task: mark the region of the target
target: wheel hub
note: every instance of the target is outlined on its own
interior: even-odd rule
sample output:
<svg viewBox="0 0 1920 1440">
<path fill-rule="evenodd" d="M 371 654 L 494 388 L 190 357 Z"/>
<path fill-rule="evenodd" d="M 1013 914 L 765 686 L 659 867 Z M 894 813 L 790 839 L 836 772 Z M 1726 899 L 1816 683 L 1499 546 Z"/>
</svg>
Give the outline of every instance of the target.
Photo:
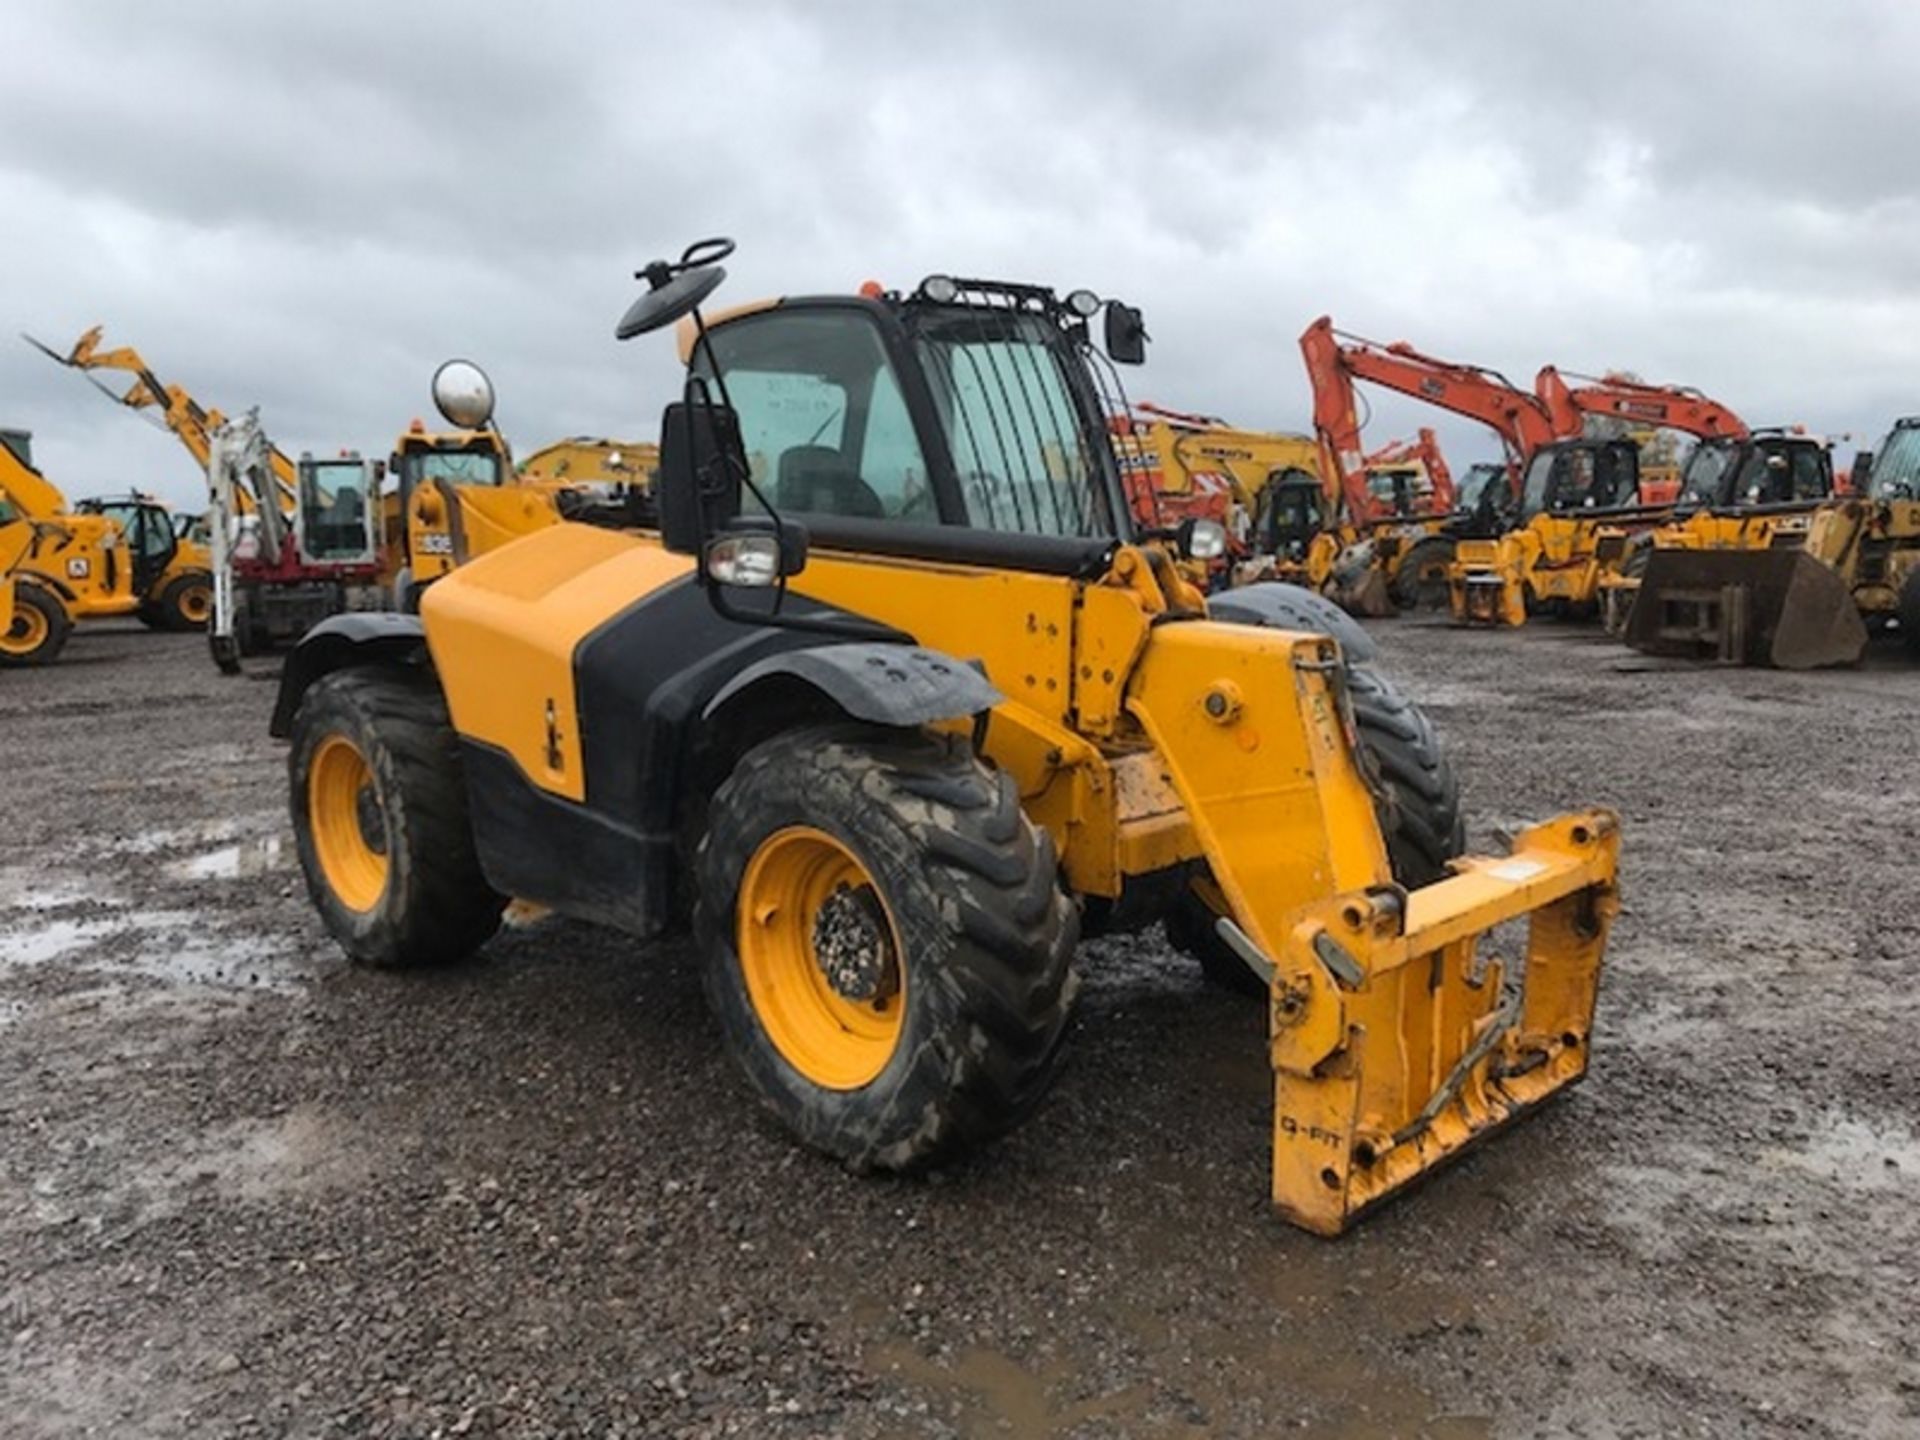
<svg viewBox="0 0 1920 1440">
<path fill-rule="evenodd" d="M 870 887 L 851 888 L 842 886 L 820 904 L 813 923 L 812 944 L 815 960 L 834 992 L 854 1002 L 878 1004 L 898 990 L 898 971 L 884 913 Z"/>
</svg>

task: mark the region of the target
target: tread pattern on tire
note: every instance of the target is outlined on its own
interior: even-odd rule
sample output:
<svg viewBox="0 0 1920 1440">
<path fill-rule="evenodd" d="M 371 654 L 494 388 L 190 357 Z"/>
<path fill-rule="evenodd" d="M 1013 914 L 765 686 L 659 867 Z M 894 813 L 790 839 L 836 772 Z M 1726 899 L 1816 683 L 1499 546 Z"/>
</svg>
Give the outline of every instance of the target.
<svg viewBox="0 0 1920 1440">
<path fill-rule="evenodd" d="M 1415 542 L 1409 547 L 1390 589 L 1390 597 L 1398 609 L 1414 609 L 1421 603 L 1419 576 L 1420 565 L 1441 558 L 1450 566 L 1458 546 L 1453 539 L 1438 535 L 1428 535 Z M 1446 606 L 1446 582 L 1444 578 L 1439 584 L 1439 609 Z"/>
<path fill-rule="evenodd" d="M 695 859 L 699 881 L 694 920 L 710 1003 L 737 1059 L 765 1104 L 807 1143 L 861 1169 L 916 1170 L 937 1164 L 1011 1129 L 1039 1102 L 1056 1070 L 1078 981 L 1071 964 L 1078 936 L 1078 908 L 1061 892 L 1052 837 L 1024 816 L 1012 778 L 985 765 L 958 739 L 835 723 L 799 729 L 766 741 L 747 754 L 717 791 Z M 784 1061 L 754 1018 L 741 977 L 733 930 L 740 877 L 764 836 L 793 822 L 823 826 L 855 846 L 885 895 L 908 951 L 906 1028 L 887 1070 L 861 1090 L 837 1092 L 816 1088 Z"/>
<path fill-rule="evenodd" d="M 295 720 L 289 761 L 290 801 L 297 846 L 310 891 L 331 932 L 356 962 L 378 968 L 411 968 L 449 964 L 467 957 L 497 931 L 506 900 L 489 886 L 477 860 L 457 742 L 441 691 L 430 676 L 377 667 L 354 667 L 326 674 L 306 692 Z M 319 870 L 307 824 L 306 777 L 312 752 L 320 736 L 344 732 L 362 751 L 373 770 L 387 820 L 389 884 L 379 904 L 365 915 L 344 908 L 333 896 Z"/>
</svg>

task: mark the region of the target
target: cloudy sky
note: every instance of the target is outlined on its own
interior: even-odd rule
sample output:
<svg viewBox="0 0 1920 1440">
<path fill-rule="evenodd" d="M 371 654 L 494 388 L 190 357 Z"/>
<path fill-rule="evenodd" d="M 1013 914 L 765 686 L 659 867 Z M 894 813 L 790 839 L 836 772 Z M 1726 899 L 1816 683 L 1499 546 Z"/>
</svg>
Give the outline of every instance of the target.
<svg viewBox="0 0 1920 1440">
<path fill-rule="evenodd" d="M 676 380 L 669 339 L 611 340 L 639 264 L 701 235 L 729 233 L 741 243 L 726 298 L 906 284 L 939 270 L 1087 286 L 1143 306 L 1155 344 L 1133 394 L 1262 427 L 1304 429 L 1310 402 L 1295 339 L 1310 319 L 1499 368 L 1524 383 L 1543 362 L 1699 385 L 1758 423 L 1799 421 L 1867 443 L 1894 415 L 1920 410 L 1919 5 L 1884 3 L 1617 4 L 1601 10 L 1540 3 L 1279 5 L 744 3 L 500 6 L 330 0 L 322 5 L 11 0 L 0 128 L 0 320 L 63 348 L 95 321 L 210 405 L 260 410 L 287 449 L 356 446 L 378 455 L 427 401 L 430 371 L 451 354 L 478 359 L 496 378 L 503 427 L 522 451 L 568 433 L 648 437 Z M 137 484 L 184 503 L 202 492 L 185 450 L 9 336 L 0 347 L 0 423 L 32 428 L 43 467 L 74 496 Z M 1432 421 L 1435 412 L 1376 394 L 1370 441 Z M 1493 452 L 1484 431 L 1441 423 L 1455 463 Z"/>
</svg>

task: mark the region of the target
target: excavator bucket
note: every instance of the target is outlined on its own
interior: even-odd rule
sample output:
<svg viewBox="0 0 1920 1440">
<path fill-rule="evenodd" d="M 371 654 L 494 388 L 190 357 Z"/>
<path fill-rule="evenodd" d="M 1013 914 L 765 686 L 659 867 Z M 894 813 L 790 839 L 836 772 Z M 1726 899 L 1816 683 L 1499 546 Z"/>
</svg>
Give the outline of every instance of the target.
<svg viewBox="0 0 1920 1440">
<path fill-rule="evenodd" d="M 1645 653 L 1785 669 L 1807 669 L 1858 663 L 1867 644 L 1867 629 L 1845 584 L 1834 570 L 1799 549 L 1753 550 L 1664 548 L 1652 555 L 1626 625 L 1625 643 Z"/>
<path fill-rule="evenodd" d="M 1509 857 L 1464 859 L 1450 878 L 1413 892 L 1377 888 L 1342 895 L 1314 907 L 1296 924 L 1273 974 L 1270 1035 L 1276 1086 L 1273 1200 L 1287 1219 L 1318 1234 L 1337 1234 L 1363 1212 L 1529 1111 L 1585 1074 L 1602 957 L 1616 905 L 1618 825 L 1610 811 L 1559 818 L 1523 833 Z M 1517 955 L 1500 959 L 1491 930 L 1525 920 L 1525 940 Z"/>
</svg>

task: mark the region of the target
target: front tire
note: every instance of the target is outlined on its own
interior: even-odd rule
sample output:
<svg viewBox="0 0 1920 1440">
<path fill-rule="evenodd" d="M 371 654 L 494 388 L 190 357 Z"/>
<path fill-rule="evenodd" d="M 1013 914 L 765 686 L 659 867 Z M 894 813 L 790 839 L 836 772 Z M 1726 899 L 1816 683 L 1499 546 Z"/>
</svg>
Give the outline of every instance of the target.
<svg viewBox="0 0 1920 1440">
<path fill-rule="evenodd" d="M 298 855 L 313 901 L 328 929 L 353 961 L 378 968 L 407 968 L 446 964 L 465 958 L 495 933 L 507 901 L 487 884 L 476 856 L 456 740 L 443 699 L 431 677 L 393 670 L 352 668 L 325 675 L 305 693 L 294 721 L 289 761 L 290 805 Z"/>
<path fill-rule="evenodd" d="M 1077 911 L 1058 886 L 1052 838 L 1025 817 L 1010 778 L 984 764 L 958 739 L 841 724 L 800 729 L 765 742 L 747 754 L 715 795 L 695 860 L 698 894 L 694 916 L 709 1001 L 733 1056 L 767 1107 L 804 1142 L 861 1169 L 914 1170 L 938 1163 L 1010 1129 L 1038 1102 L 1055 1073 L 1076 984 L 1070 964 L 1079 929 Z"/>
<path fill-rule="evenodd" d="M 0 633 L 0 666 L 17 667 L 39 666 L 52 663 L 62 651 L 70 635 L 73 622 L 65 606 L 57 596 L 32 581 L 17 579 L 14 585 L 14 609 Z"/>
<path fill-rule="evenodd" d="M 1412 890 L 1445 877 L 1449 861 L 1465 852 L 1465 834 L 1458 784 L 1435 731 L 1423 711 L 1384 676 L 1367 666 L 1348 666 L 1347 679 L 1360 746 L 1360 758 L 1376 787 L 1375 807 L 1395 881 Z M 1187 891 L 1165 922 L 1170 943 L 1196 957 L 1208 981 L 1247 994 L 1266 992 L 1259 979 L 1218 935 L 1214 927 L 1222 903 L 1211 883 Z"/>
</svg>

